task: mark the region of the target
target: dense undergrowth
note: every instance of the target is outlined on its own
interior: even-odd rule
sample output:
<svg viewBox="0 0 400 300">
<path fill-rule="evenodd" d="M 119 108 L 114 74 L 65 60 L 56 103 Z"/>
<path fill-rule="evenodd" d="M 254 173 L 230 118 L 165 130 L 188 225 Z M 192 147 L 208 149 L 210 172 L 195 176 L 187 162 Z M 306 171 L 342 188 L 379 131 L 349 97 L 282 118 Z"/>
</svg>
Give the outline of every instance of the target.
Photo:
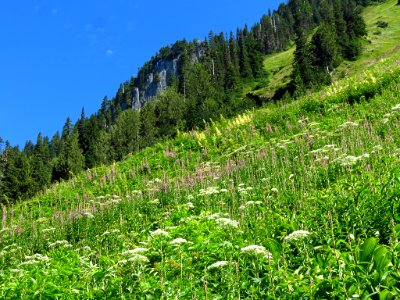
<svg viewBox="0 0 400 300">
<path fill-rule="evenodd" d="M 400 240 L 400 167 L 400 70 L 396 56 L 376 65 L 360 75 L 340 81 L 318 93 L 303 97 L 296 102 L 276 104 L 207 126 L 206 130 L 179 134 L 177 138 L 128 157 L 120 163 L 87 171 L 67 182 L 62 182 L 31 201 L 3 209 L 0 260 L 0 298 L 5 299 L 27 298 L 48 299 L 252 299 L 281 298 L 340 299 L 349 298 L 394 299 L 400 295 Z"/>
</svg>

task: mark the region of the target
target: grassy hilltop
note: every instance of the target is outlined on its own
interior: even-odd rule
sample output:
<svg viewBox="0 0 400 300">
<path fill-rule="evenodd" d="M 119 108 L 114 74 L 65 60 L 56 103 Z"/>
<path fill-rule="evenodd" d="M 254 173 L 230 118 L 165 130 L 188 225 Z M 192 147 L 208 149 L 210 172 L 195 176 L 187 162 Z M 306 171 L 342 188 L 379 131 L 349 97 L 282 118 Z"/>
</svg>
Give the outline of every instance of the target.
<svg viewBox="0 0 400 300">
<path fill-rule="evenodd" d="M 122 162 L 89 170 L 68 181 L 57 184 L 35 198 L 15 206 L 3 208 L 0 238 L 0 299 L 328 299 L 397 299 L 400 294 L 400 46 L 400 6 L 396 6 L 397 0 L 391 0 L 381 5 L 368 7 L 364 12 L 369 34 L 365 41 L 364 52 L 358 61 L 344 63 L 334 74 L 336 80 L 331 86 L 293 101 L 278 102 L 231 119 L 209 124 L 205 130 L 179 133 L 178 137 L 127 157 Z M 269 73 L 269 86 L 260 88 L 256 82 L 249 83 L 249 88 L 259 95 L 267 96 L 282 85 L 290 72 L 293 49 L 265 58 L 265 66 Z M 388 22 L 388 27 L 380 28 L 376 26 L 378 20 Z"/>
</svg>

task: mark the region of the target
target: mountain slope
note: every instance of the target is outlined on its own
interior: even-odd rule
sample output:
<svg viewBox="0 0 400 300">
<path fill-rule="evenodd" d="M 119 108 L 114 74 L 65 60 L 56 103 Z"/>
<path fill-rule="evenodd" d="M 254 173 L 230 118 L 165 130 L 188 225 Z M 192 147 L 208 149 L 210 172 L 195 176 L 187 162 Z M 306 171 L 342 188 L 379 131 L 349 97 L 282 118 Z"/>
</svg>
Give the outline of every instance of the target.
<svg viewBox="0 0 400 300">
<path fill-rule="evenodd" d="M 361 69 L 358 61 L 347 66 L 351 77 L 337 80 L 332 86 L 289 103 L 270 104 L 261 109 L 250 111 L 238 117 L 207 125 L 205 131 L 192 131 L 129 156 L 122 162 L 89 170 L 68 181 L 55 185 L 31 201 L 4 209 L 0 236 L 1 250 L 0 296 L 5 299 L 25 298 L 98 299 L 126 298 L 130 299 L 193 299 L 338 298 L 397 298 L 399 293 L 399 242 L 400 148 L 400 65 L 400 52 L 388 49 L 382 61 L 382 53 L 377 56 L 375 63 Z M 388 19 L 392 13 L 400 14 L 400 8 L 392 1 L 370 8 L 365 13 L 382 12 L 382 19 Z M 394 29 L 385 40 L 400 38 Z M 278 74 L 285 64 L 283 59 L 276 68 Z M 395 25 L 397 18 L 387 23 Z"/>
</svg>

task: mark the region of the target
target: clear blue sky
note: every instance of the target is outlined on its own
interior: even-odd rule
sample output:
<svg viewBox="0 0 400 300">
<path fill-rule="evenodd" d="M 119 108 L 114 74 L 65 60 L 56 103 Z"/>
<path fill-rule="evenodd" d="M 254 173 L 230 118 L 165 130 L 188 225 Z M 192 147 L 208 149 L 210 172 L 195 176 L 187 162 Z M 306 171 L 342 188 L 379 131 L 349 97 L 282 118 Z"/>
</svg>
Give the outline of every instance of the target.
<svg viewBox="0 0 400 300">
<path fill-rule="evenodd" d="M 151 1 L 105 0 L 28 0 L 22 1 L 2 0 L 0 10 L 0 136 L 14 145 L 24 146 L 27 140 L 35 141 L 39 132 L 51 138 L 56 131 L 61 129 L 68 115 L 75 122 L 79 118 L 82 106 L 88 115 L 97 111 L 104 96 L 113 97 L 119 85 L 137 73 L 138 68 L 163 46 L 171 44 L 180 39 L 192 40 L 196 38 L 204 39 L 212 29 L 215 33 L 234 31 L 245 24 L 250 26 L 259 20 L 262 15 L 267 13 L 269 8 L 274 9 L 283 1 L 271 0 L 212 0 L 192 1 L 188 0 L 168 1 L 155 0 Z"/>
</svg>

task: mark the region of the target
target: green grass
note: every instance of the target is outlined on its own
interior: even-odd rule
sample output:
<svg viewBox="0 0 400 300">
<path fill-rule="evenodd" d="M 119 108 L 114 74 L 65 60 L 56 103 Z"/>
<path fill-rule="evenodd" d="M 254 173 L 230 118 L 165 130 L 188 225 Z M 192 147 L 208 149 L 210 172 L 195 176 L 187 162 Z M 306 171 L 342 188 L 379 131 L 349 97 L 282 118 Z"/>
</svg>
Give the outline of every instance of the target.
<svg viewBox="0 0 400 300">
<path fill-rule="evenodd" d="M 178 134 L 176 138 L 129 156 L 122 162 L 85 171 L 71 180 L 53 186 L 34 199 L 3 209 L 2 224 L 0 232 L 0 299 L 316 299 L 397 299 L 400 294 L 400 79 L 399 52 L 393 52 L 360 70 L 351 71 L 353 75 L 337 81 L 331 86 L 293 102 L 272 104 L 231 119 L 209 124 L 205 130 Z M 265 61 L 278 74 L 283 70 L 286 54 Z"/>
<path fill-rule="evenodd" d="M 288 50 L 274 54 L 268 55 L 264 60 L 264 68 L 267 73 L 270 80 L 268 83 L 268 85 L 256 91 L 256 94 L 272 98 L 276 90 L 284 86 L 290 82 L 290 75 L 292 71 L 293 54 L 295 47 L 288 48 Z"/>
<path fill-rule="evenodd" d="M 400 6 L 396 5 L 398 0 L 390 0 L 383 3 L 365 8 L 362 14 L 366 22 L 368 34 L 365 40 L 362 55 L 354 62 L 346 61 L 341 64 L 334 73 L 334 80 L 345 77 L 355 75 L 367 67 L 377 63 L 380 59 L 387 58 L 400 52 Z M 263 87 L 255 89 L 254 93 L 260 96 L 265 96 L 268 98 L 272 98 L 275 92 L 289 83 L 292 69 L 293 55 L 295 47 L 293 46 L 285 51 L 266 56 L 264 60 L 264 68 L 268 75 L 269 80 Z M 390 25 L 386 28 L 378 28 L 376 23 L 380 20 L 386 22 Z"/>
<path fill-rule="evenodd" d="M 337 69 L 336 76 L 350 76 L 369 66 L 377 63 L 380 59 L 387 58 L 400 52 L 400 6 L 398 6 L 396 0 L 389 0 L 382 4 L 368 7 L 364 10 L 363 15 L 367 25 L 368 34 L 363 48 L 363 52 L 359 59 L 353 62 L 345 62 Z M 387 22 L 389 25 L 386 29 L 378 28 L 376 24 L 379 20 Z"/>
</svg>

